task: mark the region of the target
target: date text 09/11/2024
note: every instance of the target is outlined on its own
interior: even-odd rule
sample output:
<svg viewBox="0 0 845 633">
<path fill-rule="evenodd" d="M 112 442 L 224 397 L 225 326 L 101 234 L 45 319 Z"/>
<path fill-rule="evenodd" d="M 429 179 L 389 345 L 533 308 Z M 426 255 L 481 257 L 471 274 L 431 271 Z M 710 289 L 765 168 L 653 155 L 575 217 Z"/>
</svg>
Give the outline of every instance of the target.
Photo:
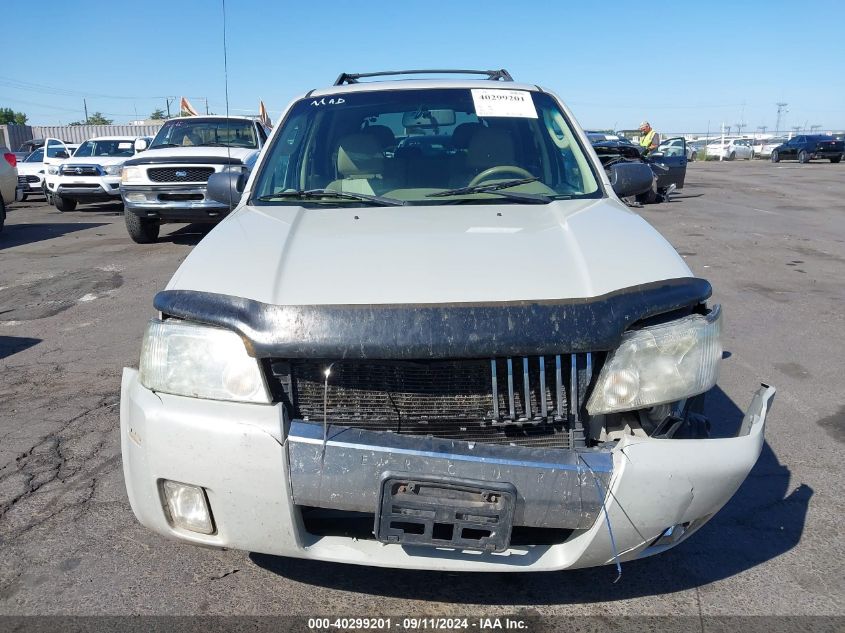
<svg viewBox="0 0 845 633">
<path fill-rule="evenodd" d="M 454 618 L 434 617 L 405 617 L 400 620 L 388 617 L 368 617 L 366 618 L 309 618 L 307 624 L 309 630 L 329 630 L 333 629 L 348 630 L 390 630 L 394 628 L 405 630 L 516 630 L 525 630 L 529 628 L 525 619 L 505 617 Z"/>
</svg>

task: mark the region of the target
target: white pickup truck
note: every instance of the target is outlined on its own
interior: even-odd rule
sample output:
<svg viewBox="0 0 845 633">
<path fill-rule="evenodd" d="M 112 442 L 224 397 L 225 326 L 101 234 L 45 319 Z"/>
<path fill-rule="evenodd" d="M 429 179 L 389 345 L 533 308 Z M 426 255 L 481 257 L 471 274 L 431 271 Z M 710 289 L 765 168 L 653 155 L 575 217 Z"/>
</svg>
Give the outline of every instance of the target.
<svg viewBox="0 0 845 633">
<path fill-rule="evenodd" d="M 120 174 L 124 162 L 135 155 L 135 143 L 140 137 L 105 136 L 90 139 L 81 144 L 71 157 L 52 169 L 47 187 L 53 192 L 53 202 L 59 211 L 73 211 L 78 203 L 120 201 Z"/>
<path fill-rule="evenodd" d="M 126 162 L 122 176 L 120 190 L 123 197 L 127 230 L 134 241 L 140 243 L 154 242 L 158 237 L 161 223 L 170 222 L 217 222 L 229 213 L 229 207 L 206 197 L 206 184 L 211 174 L 221 172 L 249 173 L 267 139 L 268 132 L 260 122 L 244 117 L 200 116 L 173 119 L 166 122 L 149 145 L 143 142 L 137 144 L 138 151 L 146 150 L 143 155 Z"/>
</svg>

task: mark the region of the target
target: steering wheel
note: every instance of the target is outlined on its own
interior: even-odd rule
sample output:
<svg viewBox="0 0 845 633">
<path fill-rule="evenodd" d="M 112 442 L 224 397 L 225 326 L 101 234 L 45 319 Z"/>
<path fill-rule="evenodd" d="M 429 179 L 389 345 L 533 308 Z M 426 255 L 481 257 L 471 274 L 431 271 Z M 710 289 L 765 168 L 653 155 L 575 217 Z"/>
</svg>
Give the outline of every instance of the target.
<svg viewBox="0 0 845 633">
<path fill-rule="evenodd" d="M 472 187 L 501 174 L 511 174 L 523 178 L 533 178 L 534 176 L 526 170 L 520 167 L 508 165 L 502 165 L 489 168 L 481 172 L 471 179 L 467 186 Z"/>
</svg>

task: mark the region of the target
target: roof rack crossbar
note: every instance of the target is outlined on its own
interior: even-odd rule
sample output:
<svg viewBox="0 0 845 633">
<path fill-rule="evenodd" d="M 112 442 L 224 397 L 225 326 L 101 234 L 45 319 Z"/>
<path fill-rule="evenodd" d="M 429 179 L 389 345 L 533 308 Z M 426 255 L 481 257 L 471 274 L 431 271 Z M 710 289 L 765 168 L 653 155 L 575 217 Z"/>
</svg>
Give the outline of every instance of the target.
<svg viewBox="0 0 845 633">
<path fill-rule="evenodd" d="M 494 70 L 474 70 L 452 69 L 424 69 L 419 70 L 384 71 L 368 73 L 341 73 L 334 83 L 335 86 L 358 83 L 359 79 L 363 78 L 402 75 L 431 74 L 464 74 L 485 75 L 488 80 L 496 81 L 499 80 L 512 82 L 513 78 L 508 71 L 504 69 Z"/>
</svg>

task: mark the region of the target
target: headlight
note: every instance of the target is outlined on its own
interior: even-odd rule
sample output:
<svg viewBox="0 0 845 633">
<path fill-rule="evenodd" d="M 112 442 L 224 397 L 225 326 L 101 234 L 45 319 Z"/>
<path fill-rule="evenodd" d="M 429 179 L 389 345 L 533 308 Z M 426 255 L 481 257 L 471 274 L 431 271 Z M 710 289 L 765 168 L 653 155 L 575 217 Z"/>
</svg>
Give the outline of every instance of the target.
<svg viewBox="0 0 845 633">
<path fill-rule="evenodd" d="M 676 401 L 705 392 L 716 384 L 722 352 L 720 337 L 721 331 L 721 310 L 717 305 L 707 316 L 693 315 L 672 322 L 625 333 L 619 347 L 608 358 L 601 371 L 586 409 L 591 415 L 639 409 Z"/>
<path fill-rule="evenodd" d="M 117 175 L 121 174 L 122 165 L 118 164 L 119 165 L 111 165 L 103 167 L 103 169 L 106 175 Z"/>
<path fill-rule="evenodd" d="M 237 173 L 241 173 L 246 171 L 245 165 L 226 165 L 222 168 L 221 173 L 232 172 Z"/>
<path fill-rule="evenodd" d="M 143 340 L 140 364 L 140 377 L 142 384 L 151 390 L 192 397 L 243 402 L 270 403 L 270 398 L 257 360 L 249 356 L 240 337 L 232 331 L 182 322 L 152 320 L 149 324 Z"/>
<path fill-rule="evenodd" d="M 59 172 L 59 166 L 54 165 L 50 165 L 47 169 L 47 173 L 51 175 L 57 175 Z"/>
<path fill-rule="evenodd" d="M 144 177 L 143 169 L 139 167 L 129 166 L 124 166 L 120 172 L 121 176 L 121 183 L 127 183 L 143 181 Z"/>
</svg>

